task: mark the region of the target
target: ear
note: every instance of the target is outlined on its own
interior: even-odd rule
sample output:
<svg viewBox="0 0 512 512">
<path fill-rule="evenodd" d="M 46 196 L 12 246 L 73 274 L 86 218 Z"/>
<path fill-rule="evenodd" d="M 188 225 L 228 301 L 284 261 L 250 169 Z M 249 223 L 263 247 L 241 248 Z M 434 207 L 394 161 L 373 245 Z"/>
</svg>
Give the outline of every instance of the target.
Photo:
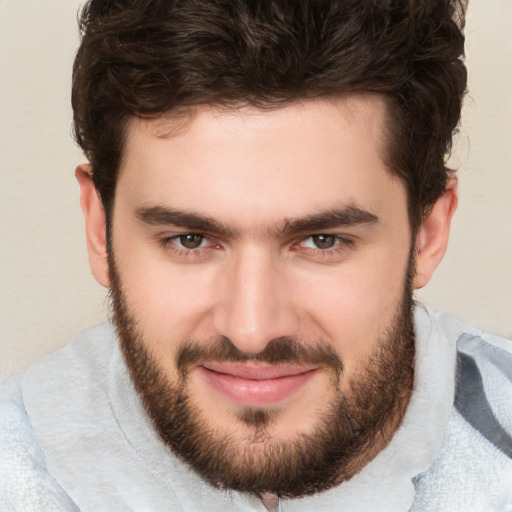
<svg viewBox="0 0 512 512">
<path fill-rule="evenodd" d="M 451 220 L 456 209 L 458 200 L 458 184 L 456 176 L 450 175 L 445 191 L 434 204 L 431 210 L 422 223 L 418 231 L 416 238 L 416 271 L 414 281 L 414 288 L 417 289 L 424 287 L 430 280 L 434 272 L 444 256 L 448 242 Z"/>
<path fill-rule="evenodd" d="M 105 212 L 100 197 L 92 180 L 91 169 L 90 164 L 81 164 L 76 168 L 75 175 L 80 187 L 80 202 L 85 220 L 88 254 L 91 270 L 95 278 L 99 284 L 107 288 L 110 286 L 107 255 L 106 226 L 106 219 Z"/>
</svg>

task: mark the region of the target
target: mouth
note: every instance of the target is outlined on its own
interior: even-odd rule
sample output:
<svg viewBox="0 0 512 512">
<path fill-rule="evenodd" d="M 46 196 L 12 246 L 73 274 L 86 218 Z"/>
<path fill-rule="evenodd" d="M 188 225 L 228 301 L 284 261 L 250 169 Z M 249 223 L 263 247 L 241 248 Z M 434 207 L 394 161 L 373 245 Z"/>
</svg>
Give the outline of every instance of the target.
<svg viewBox="0 0 512 512">
<path fill-rule="evenodd" d="M 271 365 L 259 363 L 245 363 L 207 362 L 195 368 L 210 387 L 236 405 L 248 407 L 261 407 L 272 406 L 294 394 L 308 382 L 319 370 L 318 366 L 297 365 L 293 364 Z"/>
</svg>

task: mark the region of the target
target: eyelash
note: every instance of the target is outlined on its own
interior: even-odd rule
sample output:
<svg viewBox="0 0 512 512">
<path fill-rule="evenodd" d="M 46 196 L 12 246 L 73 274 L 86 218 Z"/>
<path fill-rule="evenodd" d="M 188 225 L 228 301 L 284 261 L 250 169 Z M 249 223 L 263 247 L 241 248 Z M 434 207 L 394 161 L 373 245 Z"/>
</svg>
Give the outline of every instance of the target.
<svg viewBox="0 0 512 512">
<path fill-rule="evenodd" d="M 194 257 L 203 256 L 204 251 L 219 245 L 212 242 L 207 236 L 200 233 L 188 232 L 181 233 L 171 236 L 167 236 L 159 239 L 159 244 L 164 250 L 168 251 L 168 250 L 172 251 L 175 255 L 189 258 L 190 257 Z M 205 247 L 201 247 L 190 249 L 179 246 L 177 242 L 180 238 L 187 236 L 188 235 L 203 237 L 202 244 L 203 240 L 209 240 L 209 245 Z"/>
<path fill-rule="evenodd" d="M 308 253 L 315 256 L 327 257 L 339 254 L 349 249 L 353 249 L 355 245 L 355 239 L 346 235 L 344 236 L 333 234 L 328 234 L 319 233 L 310 235 L 306 237 L 302 238 L 299 242 L 292 245 L 292 249 L 301 250 L 300 244 L 302 244 L 308 240 L 320 236 L 333 237 L 335 240 L 335 245 L 326 249 L 303 247 L 301 248 Z"/>
<path fill-rule="evenodd" d="M 354 248 L 356 244 L 356 240 L 352 237 L 325 233 L 315 233 L 301 238 L 300 240 L 291 244 L 290 248 L 295 252 L 302 250 L 307 256 L 324 257 L 338 255 L 343 252 Z M 170 236 L 166 236 L 159 239 L 159 245 L 165 250 L 170 251 L 179 257 L 193 258 L 195 257 L 200 258 L 204 256 L 204 252 L 213 249 L 221 248 L 221 244 L 215 242 L 206 235 L 200 233 L 186 232 Z M 323 236 L 335 238 L 335 246 L 324 249 L 317 248 L 301 247 L 301 244 L 316 236 Z M 177 240 L 188 235 L 203 237 L 201 243 L 205 240 L 209 243 L 206 247 L 184 248 L 179 246 Z"/>
</svg>

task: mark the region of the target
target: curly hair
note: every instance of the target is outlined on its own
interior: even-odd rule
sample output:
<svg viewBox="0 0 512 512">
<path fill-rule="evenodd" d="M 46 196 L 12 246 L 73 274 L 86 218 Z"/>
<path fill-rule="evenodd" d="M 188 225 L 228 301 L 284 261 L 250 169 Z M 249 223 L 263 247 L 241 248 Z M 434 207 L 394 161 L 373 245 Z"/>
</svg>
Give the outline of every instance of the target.
<svg viewBox="0 0 512 512">
<path fill-rule="evenodd" d="M 386 164 L 390 172 L 405 180 L 408 192 L 409 221 L 413 230 L 419 226 L 425 214 L 444 191 L 449 170 L 446 165 L 454 131 L 458 125 L 467 79 L 466 69 L 463 63 L 465 0 L 90 0 L 82 10 L 80 24 L 82 39 L 74 63 L 72 97 L 75 137 L 92 165 L 94 182 L 109 218 L 128 120 L 134 117 L 159 117 L 193 105 L 214 104 L 235 108 L 241 105 L 251 105 L 261 108 L 275 108 L 300 99 L 356 93 L 375 93 L 384 97 L 387 107 L 386 134 Z"/>
</svg>

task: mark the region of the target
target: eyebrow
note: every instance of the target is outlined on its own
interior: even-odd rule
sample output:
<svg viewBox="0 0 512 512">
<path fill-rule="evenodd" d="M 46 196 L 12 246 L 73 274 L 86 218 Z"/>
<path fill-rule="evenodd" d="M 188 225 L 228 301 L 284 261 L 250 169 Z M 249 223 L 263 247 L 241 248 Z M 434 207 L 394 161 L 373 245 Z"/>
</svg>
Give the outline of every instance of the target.
<svg viewBox="0 0 512 512">
<path fill-rule="evenodd" d="M 341 209 L 332 209 L 322 212 L 294 220 L 288 220 L 279 228 L 278 232 L 285 235 L 295 234 L 294 233 L 322 231 L 322 230 L 343 227 L 350 227 L 367 224 L 372 224 L 378 222 L 378 217 L 374 213 L 356 206 L 348 206 Z"/>
<path fill-rule="evenodd" d="M 211 217 L 205 216 L 195 213 L 159 206 L 153 207 L 143 207 L 136 210 L 136 217 L 143 222 L 149 225 L 159 226 L 160 225 L 170 225 L 183 227 L 187 229 L 216 233 L 228 237 L 238 236 L 238 232 L 229 228 Z"/>
<path fill-rule="evenodd" d="M 319 232 L 323 230 L 344 227 L 352 227 L 360 225 L 377 223 L 379 219 L 374 213 L 356 206 L 351 205 L 340 209 L 332 209 L 296 219 L 286 220 L 271 231 L 273 236 L 289 236 L 295 234 L 307 232 Z M 233 238 L 239 236 L 239 231 L 228 227 L 213 218 L 196 213 L 159 206 L 141 207 L 136 210 L 136 217 L 145 224 L 157 226 L 169 225 L 182 227 L 188 230 L 214 233 L 220 235 Z"/>
</svg>

